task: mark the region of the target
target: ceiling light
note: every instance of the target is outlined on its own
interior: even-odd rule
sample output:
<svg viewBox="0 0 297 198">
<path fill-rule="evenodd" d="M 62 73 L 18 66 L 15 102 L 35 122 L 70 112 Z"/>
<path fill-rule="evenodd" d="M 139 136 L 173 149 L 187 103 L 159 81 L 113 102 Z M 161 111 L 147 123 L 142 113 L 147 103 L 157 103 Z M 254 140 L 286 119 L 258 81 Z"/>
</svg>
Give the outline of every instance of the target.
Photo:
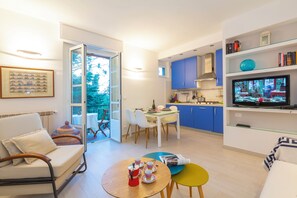
<svg viewBox="0 0 297 198">
<path fill-rule="evenodd" d="M 21 55 L 28 56 L 41 56 L 42 54 L 38 52 L 31 51 L 27 50 L 17 50 L 17 53 Z"/>
</svg>

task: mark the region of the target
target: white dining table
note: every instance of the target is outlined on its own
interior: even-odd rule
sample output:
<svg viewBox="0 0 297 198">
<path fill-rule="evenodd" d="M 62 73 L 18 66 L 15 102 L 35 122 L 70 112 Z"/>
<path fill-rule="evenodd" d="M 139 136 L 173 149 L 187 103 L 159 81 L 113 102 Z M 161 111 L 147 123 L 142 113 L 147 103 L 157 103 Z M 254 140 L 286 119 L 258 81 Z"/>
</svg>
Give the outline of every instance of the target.
<svg viewBox="0 0 297 198">
<path fill-rule="evenodd" d="M 157 119 L 157 123 L 158 139 L 158 147 L 161 147 L 162 143 L 161 142 L 161 119 L 169 116 L 176 115 L 177 117 L 177 139 L 180 139 L 180 126 L 179 111 L 159 111 L 161 112 L 153 113 L 145 113 L 146 117 L 156 118 Z"/>
<path fill-rule="evenodd" d="M 98 114 L 96 113 L 87 113 L 87 129 L 92 129 L 94 131 L 98 130 Z M 81 120 L 81 115 L 74 114 L 72 117 L 72 124 L 75 125 L 81 125 L 82 119 Z"/>
</svg>

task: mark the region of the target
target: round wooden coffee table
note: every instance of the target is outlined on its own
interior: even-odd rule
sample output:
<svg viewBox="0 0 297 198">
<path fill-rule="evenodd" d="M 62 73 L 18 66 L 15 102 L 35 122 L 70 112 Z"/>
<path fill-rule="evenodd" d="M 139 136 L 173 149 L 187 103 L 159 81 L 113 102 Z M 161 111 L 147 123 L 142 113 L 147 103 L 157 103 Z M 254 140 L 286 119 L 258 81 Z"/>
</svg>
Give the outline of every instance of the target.
<svg viewBox="0 0 297 198">
<path fill-rule="evenodd" d="M 124 160 L 117 163 L 112 166 L 106 170 L 102 178 L 101 184 L 105 191 L 109 194 L 115 197 L 128 198 L 135 197 L 149 197 L 154 195 L 160 192 L 161 198 L 165 198 L 163 190 L 167 187 L 167 197 L 169 192 L 169 184 L 171 177 L 170 171 L 166 165 L 158 161 L 154 161 L 157 166 L 157 171 L 153 173 L 156 177 L 156 181 L 152 183 L 148 184 L 141 182 L 141 178 L 144 174 L 143 172 L 139 181 L 139 185 L 131 188 L 128 184 L 128 166 L 134 162 L 134 159 L 130 159 L 128 160 Z M 141 158 L 142 162 L 153 161 L 155 159 L 148 158 Z"/>
</svg>

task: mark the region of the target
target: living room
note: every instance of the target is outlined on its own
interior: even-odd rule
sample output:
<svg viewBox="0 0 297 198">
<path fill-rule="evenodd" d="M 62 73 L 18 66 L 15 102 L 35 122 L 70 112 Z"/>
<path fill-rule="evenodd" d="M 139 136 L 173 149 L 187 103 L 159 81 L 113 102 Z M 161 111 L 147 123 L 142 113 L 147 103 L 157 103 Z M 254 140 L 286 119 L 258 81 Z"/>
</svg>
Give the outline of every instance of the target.
<svg viewBox="0 0 297 198">
<path fill-rule="evenodd" d="M 208 46 L 214 43 L 220 42 L 224 53 L 226 42 L 232 42 L 238 38 L 241 42 L 243 51 L 250 44 L 248 39 L 252 37 L 253 41 L 259 43 L 261 32 L 271 31 L 271 44 L 276 37 L 296 38 L 296 28 L 288 28 L 289 24 L 296 25 L 297 15 L 295 11 L 296 2 L 292 0 L 280 1 L 254 1 L 246 4 L 247 8 L 240 12 L 236 7 L 236 15 L 224 14 L 224 20 L 217 24 L 218 28 L 191 40 L 185 40 L 167 48 L 157 51 L 150 46 L 149 40 L 138 41 L 137 35 L 133 35 L 136 42 L 124 40 L 124 36 L 108 35 L 103 29 L 97 30 L 95 26 L 99 26 L 94 19 L 93 26 L 88 25 L 90 21 L 80 21 L 70 20 L 73 16 L 60 13 L 68 13 L 66 3 L 55 2 L 39 3 L 33 1 L 19 2 L 15 1 L 5 2 L 0 2 L 1 29 L 0 58 L 2 67 L 16 67 L 54 70 L 54 97 L 9 99 L 0 99 L 0 115 L 40 112 L 54 112 L 50 122 L 49 133 L 63 125 L 66 120 L 71 120 L 69 105 L 71 98 L 71 89 L 69 77 L 69 48 L 82 43 L 114 51 L 122 52 L 122 68 L 121 72 L 122 100 L 121 124 L 120 136 L 125 135 L 128 127 L 126 120 L 125 109 L 132 109 L 146 107 L 151 107 L 153 99 L 157 105 L 169 103 L 169 98 L 171 94 L 170 62 L 169 57 L 177 57 L 181 54 Z M 173 127 L 169 127 L 170 131 L 167 142 L 162 135 L 162 147 L 158 147 L 156 139 L 150 138 L 147 150 L 144 145 L 145 138 L 141 135 L 138 143 L 134 144 L 133 137 L 129 136 L 127 142 L 123 137 L 120 144 L 111 140 L 95 144 L 90 144 L 86 153 L 89 168 L 86 172 L 76 176 L 59 195 L 59 197 L 110 197 L 101 186 L 101 179 L 105 171 L 113 164 L 124 159 L 139 157 L 151 152 L 161 151 L 182 154 L 203 167 L 209 172 L 209 182 L 203 186 L 205 197 L 259 197 L 268 174 L 262 167 L 262 163 L 266 156 L 274 147 L 279 137 L 283 135 L 293 138 L 297 137 L 294 125 L 296 118 L 295 110 L 290 110 L 286 113 L 274 113 L 267 109 L 264 116 L 256 110 L 239 110 L 232 106 L 231 82 L 234 77 L 230 68 L 235 55 L 223 55 L 223 81 L 224 135 L 219 135 L 185 127 L 181 127 L 181 138 L 177 140 Z M 288 70 L 291 75 L 291 106 L 297 103 L 295 87 L 296 75 L 296 70 Z M 16 50 L 29 50 L 38 52 L 43 55 L 37 58 L 28 58 L 18 54 Z M 188 188 L 173 189 L 172 197 L 189 197 Z M 168 77 L 162 78 L 157 75 L 158 68 L 161 64 L 168 67 Z M 283 26 L 289 29 L 284 36 L 277 31 Z M 250 124 L 251 128 L 235 127 L 237 123 Z M 50 197 L 53 195 L 28 195 L 23 197 Z M 139 29 L 144 29 L 145 24 L 135 21 Z M 82 5 L 90 8 L 90 12 L 96 12 L 91 5 Z M 193 189 L 193 195 L 198 197 L 198 191 Z M 288 44 L 290 48 L 294 49 L 297 44 Z M 80 6 L 79 2 L 75 2 L 76 10 Z M 284 12 L 280 12 L 280 7 L 285 7 Z M 228 7 L 232 6 L 232 1 L 228 1 Z M 181 15 L 187 15 L 187 11 L 183 11 Z M 269 130 L 278 132 L 269 134 Z M 141 66 L 141 70 L 135 69 Z"/>
</svg>

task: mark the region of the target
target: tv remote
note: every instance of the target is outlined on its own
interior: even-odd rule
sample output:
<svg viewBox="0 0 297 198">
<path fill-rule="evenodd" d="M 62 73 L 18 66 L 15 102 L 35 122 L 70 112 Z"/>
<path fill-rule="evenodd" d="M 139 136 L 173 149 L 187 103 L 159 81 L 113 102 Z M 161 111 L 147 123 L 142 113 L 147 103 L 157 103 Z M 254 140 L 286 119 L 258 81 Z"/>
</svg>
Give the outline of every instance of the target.
<svg viewBox="0 0 297 198">
<path fill-rule="evenodd" d="M 236 124 L 236 126 L 241 127 L 251 128 L 250 127 L 250 125 L 244 124 Z"/>
</svg>

